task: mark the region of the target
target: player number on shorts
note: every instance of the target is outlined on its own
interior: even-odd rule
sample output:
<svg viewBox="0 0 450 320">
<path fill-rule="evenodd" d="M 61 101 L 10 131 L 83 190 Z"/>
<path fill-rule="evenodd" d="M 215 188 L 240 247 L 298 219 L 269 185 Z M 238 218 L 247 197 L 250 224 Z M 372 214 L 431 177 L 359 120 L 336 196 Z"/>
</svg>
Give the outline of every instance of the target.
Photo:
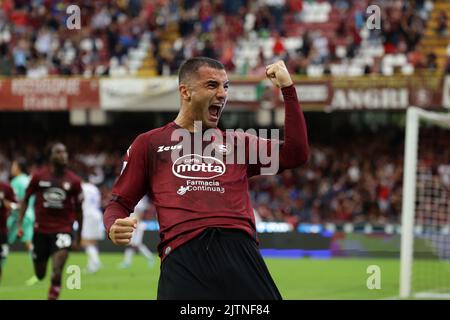
<svg viewBox="0 0 450 320">
<path fill-rule="evenodd" d="M 71 246 L 71 238 L 69 234 L 64 234 L 60 233 L 56 235 L 57 239 L 56 242 L 56 246 L 59 248 L 66 248 Z"/>
</svg>

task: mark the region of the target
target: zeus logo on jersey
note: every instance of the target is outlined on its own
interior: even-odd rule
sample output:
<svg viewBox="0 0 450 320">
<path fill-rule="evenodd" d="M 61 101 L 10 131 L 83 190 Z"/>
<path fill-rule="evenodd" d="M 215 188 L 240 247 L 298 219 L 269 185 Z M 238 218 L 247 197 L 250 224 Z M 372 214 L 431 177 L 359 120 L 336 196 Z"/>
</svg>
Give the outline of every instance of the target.
<svg viewBox="0 0 450 320">
<path fill-rule="evenodd" d="M 202 156 L 195 154 L 189 154 L 179 158 L 173 163 L 172 167 L 172 171 L 175 176 L 186 179 L 212 179 L 219 176 L 223 175 L 226 171 L 226 167 L 224 163 L 218 159 L 213 157 Z"/>
<path fill-rule="evenodd" d="M 180 150 L 182 149 L 182 145 L 180 143 L 179 145 L 167 146 L 158 146 L 158 148 L 157 152 L 169 151 L 176 150 Z"/>
</svg>

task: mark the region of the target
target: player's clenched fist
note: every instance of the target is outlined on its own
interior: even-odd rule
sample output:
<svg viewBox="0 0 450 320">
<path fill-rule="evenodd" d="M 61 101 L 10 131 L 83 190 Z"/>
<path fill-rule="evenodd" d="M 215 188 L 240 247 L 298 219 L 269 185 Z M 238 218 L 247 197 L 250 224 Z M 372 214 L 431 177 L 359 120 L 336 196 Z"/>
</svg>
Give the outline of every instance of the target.
<svg viewBox="0 0 450 320">
<path fill-rule="evenodd" d="M 114 223 L 111 227 L 109 232 L 109 236 L 113 243 L 120 245 L 125 245 L 129 244 L 132 237 L 133 232 L 137 226 L 137 219 L 128 217 L 123 219 L 116 219 Z"/>
<path fill-rule="evenodd" d="M 280 60 L 281 61 L 278 61 L 273 64 L 266 66 L 266 74 L 268 78 L 272 81 L 272 83 L 281 88 L 287 87 L 293 84 L 293 82 L 285 64 L 284 61 Z"/>
</svg>

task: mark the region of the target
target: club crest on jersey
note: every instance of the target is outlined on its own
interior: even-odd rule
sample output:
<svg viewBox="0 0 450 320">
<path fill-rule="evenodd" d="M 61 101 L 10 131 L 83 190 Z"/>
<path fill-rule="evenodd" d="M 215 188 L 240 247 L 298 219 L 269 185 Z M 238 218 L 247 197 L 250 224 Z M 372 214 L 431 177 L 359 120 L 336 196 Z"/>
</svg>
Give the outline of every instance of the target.
<svg viewBox="0 0 450 320">
<path fill-rule="evenodd" d="M 186 179 L 210 179 L 215 178 L 224 174 L 226 170 L 226 166 L 222 161 L 218 159 L 213 157 L 203 156 L 195 154 L 189 154 L 179 158 L 173 163 L 172 167 L 172 171 L 175 176 Z"/>
<path fill-rule="evenodd" d="M 64 207 L 63 202 L 66 198 L 66 196 L 67 196 L 65 191 L 59 188 L 54 187 L 46 190 L 43 195 L 44 201 L 45 199 L 43 206 L 46 208 L 55 208 L 59 209 Z"/>
<path fill-rule="evenodd" d="M 63 185 L 63 189 L 67 191 L 68 190 L 70 189 L 70 183 L 68 182 L 64 182 Z"/>
<path fill-rule="evenodd" d="M 228 144 L 218 144 L 214 146 L 216 152 L 226 155 L 231 153 L 231 144 L 227 143 Z"/>
<path fill-rule="evenodd" d="M 170 151 L 174 150 L 178 150 L 182 149 L 182 145 L 180 144 L 176 145 L 168 146 L 161 145 L 163 146 L 158 146 L 158 148 L 157 152 Z"/>
</svg>

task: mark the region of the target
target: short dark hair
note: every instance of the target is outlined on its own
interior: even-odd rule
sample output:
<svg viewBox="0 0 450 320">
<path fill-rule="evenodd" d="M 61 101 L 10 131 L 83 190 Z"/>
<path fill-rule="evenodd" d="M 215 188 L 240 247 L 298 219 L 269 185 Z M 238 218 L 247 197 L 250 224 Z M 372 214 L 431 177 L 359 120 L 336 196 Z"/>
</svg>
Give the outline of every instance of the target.
<svg viewBox="0 0 450 320">
<path fill-rule="evenodd" d="M 64 143 L 63 143 L 59 141 L 55 141 L 53 142 L 49 142 L 46 147 L 45 150 L 46 157 L 48 160 L 50 159 L 52 155 L 53 149 L 56 145 L 60 144 L 64 146 L 65 146 Z"/>
<path fill-rule="evenodd" d="M 207 66 L 211 68 L 220 70 L 225 69 L 224 65 L 219 61 L 211 58 L 205 57 L 195 57 L 187 60 L 182 64 L 179 70 L 178 77 L 180 83 L 193 74 L 197 72 L 199 68 L 203 66 Z"/>
<path fill-rule="evenodd" d="M 18 158 L 14 160 L 22 173 L 28 174 L 28 164 L 27 160 L 23 157 L 18 157 Z"/>
</svg>

